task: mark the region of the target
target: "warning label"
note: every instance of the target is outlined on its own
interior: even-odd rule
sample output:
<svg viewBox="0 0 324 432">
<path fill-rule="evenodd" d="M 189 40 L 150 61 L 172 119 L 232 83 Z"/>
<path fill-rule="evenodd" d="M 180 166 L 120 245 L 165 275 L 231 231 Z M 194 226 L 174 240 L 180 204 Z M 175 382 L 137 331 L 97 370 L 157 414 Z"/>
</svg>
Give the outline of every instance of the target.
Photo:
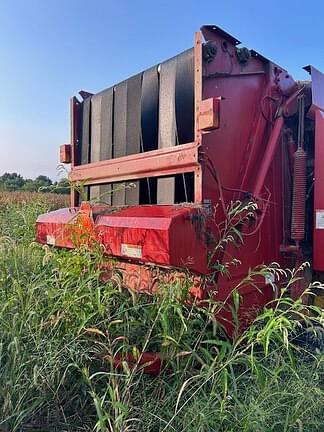
<svg viewBox="0 0 324 432">
<path fill-rule="evenodd" d="M 46 241 L 48 245 L 56 246 L 55 245 L 55 236 L 49 235 L 46 236 Z"/>
<path fill-rule="evenodd" d="M 324 229 L 324 210 L 316 210 L 316 229 Z"/>
<path fill-rule="evenodd" d="M 133 245 L 121 243 L 121 254 L 128 257 L 135 258 L 139 259 L 142 258 L 142 247 L 138 245 Z"/>
</svg>

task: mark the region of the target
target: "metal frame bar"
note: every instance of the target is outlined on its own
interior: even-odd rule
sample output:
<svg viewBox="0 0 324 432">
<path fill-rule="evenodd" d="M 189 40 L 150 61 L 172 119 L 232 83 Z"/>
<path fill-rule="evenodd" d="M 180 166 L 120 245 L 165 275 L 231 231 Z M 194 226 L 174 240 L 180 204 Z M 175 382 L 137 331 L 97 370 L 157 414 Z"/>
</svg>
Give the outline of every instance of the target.
<svg viewBox="0 0 324 432">
<path fill-rule="evenodd" d="M 71 153 L 71 172 L 72 174 L 76 164 L 77 155 L 78 137 L 78 128 L 80 116 L 80 109 L 79 111 L 80 104 L 77 98 L 75 96 L 70 99 L 70 131 Z M 70 202 L 71 207 L 75 207 L 78 205 L 79 195 L 75 188 L 71 187 Z M 70 178 L 71 180 L 71 175 Z"/>
<path fill-rule="evenodd" d="M 256 177 L 256 183 L 253 190 L 253 195 L 258 198 L 264 185 L 266 177 L 268 173 L 270 167 L 282 133 L 284 124 L 284 120 L 282 116 L 276 119 L 274 123 L 272 131 L 266 147 L 263 159 L 257 176 Z"/>
<path fill-rule="evenodd" d="M 315 165 L 314 198 L 314 217 L 313 240 L 313 268 L 318 271 L 324 272 L 324 258 L 323 254 L 324 240 L 323 219 L 324 211 L 324 174 L 322 166 L 324 158 L 324 111 L 317 109 L 314 111 L 315 117 L 315 154 L 314 161 Z"/>
<path fill-rule="evenodd" d="M 70 176 L 71 180 L 76 182 L 81 181 L 86 185 L 125 181 L 149 177 L 157 177 L 168 176 L 180 173 L 189 172 L 196 172 L 199 168 L 197 143 L 192 143 L 131 155 L 104 161 L 96 162 L 84 165 L 75 166 L 72 171 Z"/>
<path fill-rule="evenodd" d="M 194 80 L 195 86 L 194 90 L 195 104 L 195 143 L 198 149 L 201 144 L 202 140 L 202 133 L 199 128 L 199 124 L 200 104 L 202 100 L 202 90 L 203 86 L 202 79 L 202 34 L 200 31 L 195 33 L 194 48 Z M 195 173 L 194 179 L 194 183 L 195 203 L 200 204 L 202 203 L 202 171 L 200 163 Z M 198 153 L 197 155 L 197 163 L 198 161 Z"/>
</svg>

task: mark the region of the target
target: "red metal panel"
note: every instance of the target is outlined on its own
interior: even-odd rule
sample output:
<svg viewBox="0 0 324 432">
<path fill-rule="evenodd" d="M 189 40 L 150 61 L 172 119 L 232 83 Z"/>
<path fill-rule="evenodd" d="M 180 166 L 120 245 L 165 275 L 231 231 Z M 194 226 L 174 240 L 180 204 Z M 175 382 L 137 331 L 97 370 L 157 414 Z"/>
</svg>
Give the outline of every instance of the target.
<svg viewBox="0 0 324 432">
<path fill-rule="evenodd" d="M 142 262 L 148 262 L 181 268 L 186 268 L 196 272 L 205 273 L 207 262 L 207 249 L 203 232 L 204 228 L 196 223 L 200 210 L 192 207 L 160 205 L 161 206 L 145 206 L 125 208 L 107 215 L 98 216 L 95 223 L 95 229 L 98 234 L 100 243 L 107 247 L 106 254 L 114 256 L 128 258 Z"/>
<path fill-rule="evenodd" d="M 216 98 L 211 98 L 201 101 L 199 108 L 199 126 L 198 124 L 200 130 L 210 130 L 219 128 L 220 120 L 220 104 L 221 98 L 220 97 Z"/>
<path fill-rule="evenodd" d="M 311 74 L 312 82 L 311 86 L 312 96 L 312 104 L 307 115 L 311 118 L 315 119 L 314 118 L 318 109 L 324 111 L 324 74 L 318 70 L 313 66 L 310 65 L 304 68 Z"/>
<path fill-rule="evenodd" d="M 320 110 L 316 110 L 315 115 L 315 155 L 314 159 L 315 169 L 314 194 L 314 218 L 315 216 L 314 225 L 313 250 L 313 266 L 316 271 L 324 271 L 324 168 L 323 170 L 324 162 L 324 112 Z"/>
<path fill-rule="evenodd" d="M 60 146 L 60 163 L 71 163 L 72 159 L 71 150 L 71 145 L 69 144 L 64 144 Z"/>
<path fill-rule="evenodd" d="M 76 222 L 77 214 L 77 209 L 74 207 L 70 209 L 61 209 L 40 215 L 37 219 L 36 224 L 36 241 L 42 244 L 47 244 L 60 247 L 73 248 L 76 246 L 72 240 L 70 229 L 70 226 Z"/>
<path fill-rule="evenodd" d="M 263 263 L 268 264 L 275 261 L 285 265 L 284 259 L 280 252 L 280 247 L 282 240 L 282 214 L 283 210 L 281 149 L 279 145 L 280 135 L 283 127 L 284 119 L 280 117 L 276 120 L 274 115 L 281 112 L 279 106 L 283 104 L 291 88 L 291 77 L 280 72 L 280 83 L 275 65 L 260 56 L 252 56 L 244 66 L 237 60 L 235 41 L 223 33 L 216 30 L 208 31 L 208 39 L 214 42 L 218 49 L 214 60 L 204 65 L 203 84 L 203 100 L 214 97 L 222 97 L 221 107 L 220 128 L 207 132 L 202 132 L 201 156 L 202 160 L 203 201 L 211 202 L 211 208 L 215 209 L 215 225 L 221 227 L 224 220 L 224 210 L 231 202 L 237 200 L 248 200 L 250 195 L 258 194 L 259 216 L 244 238 L 244 245 L 239 250 L 232 245 L 227 245 L 223 258 L 223 265 L 233 257 L 241 261 L 240 265 L 231 268 L 231 279 L 219 277 L 217 281 L 217 299 L 224 301 L 230 298 L 233 289 L 248 273 L 249 269 Z M 272 298 L 275 294 L 264 278 L 259 284 L 259 290 L 252 286 L 240 288 L 240 292 L 244 297 L 241 307 L 240 319 L 246 322 L 250 318 Z M 231 313 L 227 312 L 228 322 L 232 321 Z"/>
<path fill-rule="evenodd" d="M 177 206 L 171 205 L 157 206 L 141 206 L 124 208 L 111 213 L 109 209 L 95 208 L 87 210 L 86 205 L 77 214 L 75 210 L 67 209 L 60 210 L 39 216 L 36 223 L 37 241 L 44 244 L 51 244 L 55 246 L 73 248 L 75 239 L 80 239 L 88 237 L 90 241 L 95 240 L 101 244 L 107 255 L 124 258 L 146 263 L 151 263 L 189 269 L 199 273 L 207 273 L 207 249 L 205 241 L 203 219 L 199 209 L 191 206 Z M 82 234 L 83 227 L 86 231 Z M 93 218 L 93 214 L 98 216 Z"/>
</svg>

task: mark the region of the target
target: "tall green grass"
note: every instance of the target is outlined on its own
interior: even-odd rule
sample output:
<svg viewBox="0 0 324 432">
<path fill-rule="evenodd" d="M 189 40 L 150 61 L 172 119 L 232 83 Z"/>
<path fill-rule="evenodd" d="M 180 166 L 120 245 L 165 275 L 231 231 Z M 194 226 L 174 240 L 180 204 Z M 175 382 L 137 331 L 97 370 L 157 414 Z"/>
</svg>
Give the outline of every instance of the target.
<svg viewBox="0 0 324 432">
<path fill-rule="evenodd" d="M 33 242 L 35 216 L 54 205 L 36 200 L 25 205 L 6 203 L 0 209 L 0 432 L 48 431 L 148 431 L 220 431 L 324 431 L 323 354 L 317 330 L 323 323 L 323 312 L 315 308 L 303 306 L 299 300 L 291 301 L 283 288 L 279 301 L 265 309 L 249 329 L 234 341 L 227 340 L 213 315 L 218 305 L 211 301 L 203 308 L 196 304 L 188 305 L 182 301 L 188 288 L 186 281 L 163 287 L 155 296 L 138 295 L 100 278 L 102 257 L 98 251 L 90 251 L 84 248 L 68 252 L 41 246 Z M 158 377 L 146 376 L 139 361 L 142 351 L 159 351 L 166 362 Z M 131 370 L 125 361 L 117 370 L 111 360 L 118 354 L 123 358 L 128 354 L 139 360 Z M 275 267 L 257 270 L 271 272 L 275 277 L 279 270 Z"/>
</svg>

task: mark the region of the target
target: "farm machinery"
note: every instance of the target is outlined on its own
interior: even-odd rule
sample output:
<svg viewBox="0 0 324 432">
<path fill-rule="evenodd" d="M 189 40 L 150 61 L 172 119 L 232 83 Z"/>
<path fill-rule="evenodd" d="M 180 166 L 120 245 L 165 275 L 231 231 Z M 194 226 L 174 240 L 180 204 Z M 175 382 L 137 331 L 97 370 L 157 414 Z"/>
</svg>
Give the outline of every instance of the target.
<svg viewBox="0 0 324 432">
<path fill-rule="evenodd" d="M 205 25 L 195 34 L 194 47 L 96 94 L 83 91 L 71 99 L 71 143 L 60 146 L 61 163 L 71 164 L 70 182 L 83 187 L 71 189 L 71 207 L 40 215 L 37 220 L 37 242 L 64 248 L 75 248 L 75 237 L 95 240 L 107 257 L 107 270 L 111 258 L 122 276 L 122 284 L 135 291 L 152 292 L 159 287 L 159 278 L 190 276 L 192 281 L 191 294 L 202 300 L 212 293 L 214 298 L 225 304 L 231 304 L 233 287 L 255 266 L 276 262 L 285 267 L 293 268 L 305 261 L 312 263 L 307 279 L 321 278 L 324 271 L 324 100 L 324 75 L 313 66 L 304 67 L 310 75 L 309 81 L 297 82 L 282 68 L 254 50 L 242 46 L 241 42 L 215 25 Z M 256 284 L 243 284 L 239 290 L 240 298 L 239 319 L 242 326 L 261 308 L 276 296 L 271 277 L 266 276 Z M 247 207 L 253 202 L 253 209 L 236 226 L 237 233 L 245 239 L 240 249 L 232 242 L 224 242 L 221 249 L 215 253 L 223 225 L 234 202 Z M 219 314 L 229 335 L 235 330 L 230 311 L 225 306 Z M 225 263 L 229 256 L 241 263 L 231 269 L 231 276 L 212 270 Z M 298 297 L 304 288 L 300 281 L 291 286 L 291 296 Z"/>
</svg>

